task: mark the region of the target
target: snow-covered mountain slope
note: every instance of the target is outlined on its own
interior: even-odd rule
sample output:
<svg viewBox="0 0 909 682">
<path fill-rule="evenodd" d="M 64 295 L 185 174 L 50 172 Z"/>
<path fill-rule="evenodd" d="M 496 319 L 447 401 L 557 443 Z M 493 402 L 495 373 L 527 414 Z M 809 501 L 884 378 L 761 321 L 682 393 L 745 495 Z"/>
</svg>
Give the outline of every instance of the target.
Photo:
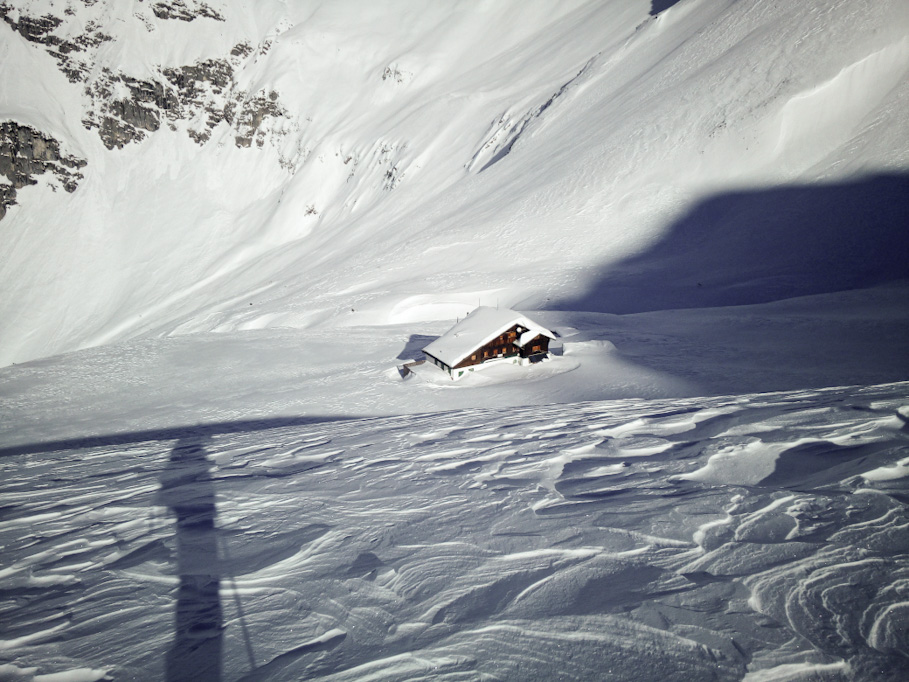
<svg viewBox="0 0 909 682">
<path fill-rule="evenodd" d="M 902 680 L 907 655 L 907 421 L 909 414 L 909 5 L 903 0 L 567 0 L 510 0 L 416 3 L 405 0 L 0 0 L 0 564 L 0 680 L 495 680 L 610 679 Z M 529 368 L 495 367 L 453 383 L 431 364 L 397 369 L 478 304 L 516 308 L 558 334 L 552 359 Z"/>
<path fill-rule="evenodd" d="M 0 676 L 6 680 L 465 680 L 902 680 L 909 651 L 906 585 L 909 562 L 907 384 L 665 401 L 630 400 L 330 422 L 242 423 L 104 435 L 93 442 L 0 450 L 0 544 L 4 547 L 0 586 Z"/>
<path fill-rule="evenodd" d="M 8 0 L 0 4 L 0 118 L 59 145 L 53 153 L 9 141 L 8 205 L 0 267 L 0 360 L 10 363 L 143 335 L 286 327 L 370 326 L 452 319 L 466 303 L 617 312 L 754 303 L 873 285 L 907 276 L 905 224 L 909 114 L 909 9 L 902 0 L 781 3 L 705 1 L 431 3 L 296 0 L 292 2 Z M 755 233 L 771 235 L 764 248 L 753 251 Z"/>
</svg>

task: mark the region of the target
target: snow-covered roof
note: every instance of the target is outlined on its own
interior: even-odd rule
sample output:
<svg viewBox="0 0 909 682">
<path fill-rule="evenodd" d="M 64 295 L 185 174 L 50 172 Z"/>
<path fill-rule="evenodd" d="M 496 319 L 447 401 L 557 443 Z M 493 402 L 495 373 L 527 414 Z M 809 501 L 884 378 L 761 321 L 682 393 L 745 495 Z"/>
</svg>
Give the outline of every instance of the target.
<svg viewBox="0 0 909 682">
<path fill-rule="evenodd" d="M 431 343 L 423 349 L 425 353 L 434 357 L 452 367 L 462 361 L 472 352 L 516 325 L 522 326 L 526 331 L 519 336 L 518 345 L 522 347 L 539 335 L 548 336 L 551 340 L 556 338 L 552 332 L 529 319 L 520 313 L 510 309 L 481 306 L 474 310 L 442 336 Z"/>
</svg>

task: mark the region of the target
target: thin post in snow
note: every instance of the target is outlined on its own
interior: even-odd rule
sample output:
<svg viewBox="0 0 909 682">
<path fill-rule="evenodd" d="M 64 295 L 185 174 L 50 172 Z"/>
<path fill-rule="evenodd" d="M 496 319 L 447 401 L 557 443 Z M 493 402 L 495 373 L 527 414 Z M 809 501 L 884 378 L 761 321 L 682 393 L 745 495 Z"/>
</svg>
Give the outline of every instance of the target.
<svg viewBox="0 0 909 682">
<path fill-rule="evenodd" d="M 236 581 L 232 571 L 228 569 L 224 571 L 231 583 L 233 590 L 233 595 L 238 615 L 251 672 L 256 669 L 256 663 L 253 648 L 246 621 Z M 227 541 L 223 538 L 219 538 L 222 552 L 229 566 L 232 562 L 227 546 Z"/>
</svg>

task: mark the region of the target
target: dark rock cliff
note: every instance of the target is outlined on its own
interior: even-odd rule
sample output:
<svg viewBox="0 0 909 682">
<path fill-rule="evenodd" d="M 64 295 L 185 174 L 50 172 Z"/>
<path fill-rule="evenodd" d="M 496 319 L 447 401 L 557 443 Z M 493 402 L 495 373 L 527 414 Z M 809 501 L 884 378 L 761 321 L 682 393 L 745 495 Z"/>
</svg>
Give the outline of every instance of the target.
<svg viewBox="0 0 909 682">
<path fill-rule="evenodd" d="M 197 18 L 207 18 L 219 21 L 224 21 L 224 17 L 215 10 L 203 2 L 189 0 L 189 4 L 184 0 L 169 0 L 156 2 L 151 5 L 152 12 L 160 19 L 175 19 L 189 22 Z"/>
<path fill-rule="evenodd" d="M 247 61 L 267 52 L 270 42 L 255 47 L 245 42 L 236 45 L 227 55 L 180 66 L 155 66 L 140 76 L 97 65 L 98 47 L 113 39 L 102 30 L 105 5 L 94 0 L 80 0 L 88 12 L 77 12 L 70 3 L 59 15 L 30 16 L 13 3 L 0 1 L 0 32 L 4 25 L 48 54 L 71 82 L 82 84 L 83 103 L 82 112 L 74 112 L 86 129 L 96 131 L 105 147 L 113 151 L 138 142 L 165 126 L 176 131 L 178 123 L 199 146 L 209 141 L 215 128 L 223 123 L 229 126 L 236 147 L 263 147 L 276 121 L 289 115 L 274 90 L 247 91 L 238 85 L 235 75 Z M 60 153 L 60 142 L 30 127 L 9 120 L 0 126 L 0 173 L 8 182 L 0 181 L 0 219 L 5 215 L 7 207 L 16 204 L 17 189 L 36 182 L 35 176 L 50 172 L 67 192 L 73 192 L 83 176 L 78 171 L 87 161 Z M 154 19 L 188 21 L 199 19 L 224 22 L 224 17 L 201 0 L 164 0 L 153 2 L 142 0 L 132 17 L 150 31 L 161 30 Z"/>
<path fill-rule="evenodd" d="M 61 153 L 59 141 L 27 125 L 22 125 L 12 121 L 0 122 L 0 175 L 4 176 L 9 184 L 0 183 L 0 220 L 4 217 L 9 206 L 16 204 L 17 190 L 25 186 L 37 184 L 36 176 L 51 172 L 66 192 L 73 192 L 84 176 L 78 170 L 86 165 L 86 160 Z"/>
<path fill-rule="evenodd" d="M 83 32 L 72 38 L 64 38 L 54 33 L 64 23 L 63 19 L 49 14 L 42 17 L 32 17 L 16 12 L 8 3 L 0 3 L 0 18 L 29 42 L 42 45 L 55 60 L 63 73 L 73 82 L 82 82 L 88 77 L 89 65 L 82 54 L 112 39 L 109 35 L 102 32 L 99 25 L 91 21 L 86 24 Z"/>
<path fill-rule="evenodd" d="M 225 58 L 204 60 L 178 67 L 158 67 L 153 75 L 140 78 L 108 68 L 94 69 L 94 49 L 112 38 L 101 31 L 98 22 L 88 21 L 74 38 L 68 35 L 65 19 L 48 14 L 40 17 L 30 17 L 5 2 L 0 2 L 0 18 L 26 40 L 40 46 L 56 60 L 59 69 L 73 82 L 84 83 L 86 104 L 81 121 L 86 128 L 96 130 L 107 149 L 119 149 L 133 142 L 139 142 L 165 124 L 175 130 L 177 121 L 190 121 L 186 133 L 200 145 L 208 142 L 214 128 L 223 121 L 234 128 L 235 144 L 239 147 L 264 146 L 268 120 L 285 116 L 286 112 L 275 91 L 248 92 L 238 87 L 234 76 L 237 68 L 255 51 L 247 42 L 236 45 Z M 148 4 L 157 19 L 189 21 L 199 18 L 224 21 L 224 17 L 203 2 L 191 0 L 170 0 Z M 147 31 L 155 29 L 137 12 L 134 18 L 145 23 Z M 82 0 L 89 8 L 95 4 L 95 0 Z M 260 45 L 260 52 L 268 49 Z"/>
</svg>

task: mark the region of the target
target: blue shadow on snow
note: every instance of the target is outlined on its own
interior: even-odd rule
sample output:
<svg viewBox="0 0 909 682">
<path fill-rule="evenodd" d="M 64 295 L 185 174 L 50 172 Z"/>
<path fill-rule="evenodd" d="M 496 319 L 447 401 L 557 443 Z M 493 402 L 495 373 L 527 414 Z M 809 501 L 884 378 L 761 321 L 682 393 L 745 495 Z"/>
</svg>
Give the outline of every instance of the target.
<svg viewBox="0 0 909 682">
<path fill-rule="evenodd" d="M 782 186 L 717 194 L 700 201 L 670 227 L 660 241 L 645 252 L 604 269 L 584 296 L 555 302 L 552 309 L 626 314 L 669 309 L 698 308 L 756 304 L 803 296 L 866 288 L 909 278 L 909 174 L 882 174 L 850 182 Z"/>
<path fill-rule="evenodd" d="M 217 435 L 254 432 L 282 428 L 303 426 L 336 421 L 347 421 L 364 417 L 333 417 L 301 416 L 299 417 L 277 417 L 180 426 L 52 440 L 4 447 L 0 448 L 0 457 L 13 456 L 115 446 L 154 441 L 170 441 L 188 439 L 205 439 Z"/>
<path fill-rule="evenodd" d="M 682 0 L 652 0 L 651 4 L 650 15 L 655 16 L 679 3 Z"/>
<path fill-rule="evenodd" d="M 176 597 L 174 641 L 165 658 L 166 682 L 221 682 L 223 626 L 220 597 L 221 569 L 219 558 L 214 487 L 204 446 L 210 439 L 204 436 L 182 437 L 174 446 L 168 464 L 160 476 L 159 504 L 168 508 L 176 517 L 176 550 L 179 584 Z"/>
</svg>

